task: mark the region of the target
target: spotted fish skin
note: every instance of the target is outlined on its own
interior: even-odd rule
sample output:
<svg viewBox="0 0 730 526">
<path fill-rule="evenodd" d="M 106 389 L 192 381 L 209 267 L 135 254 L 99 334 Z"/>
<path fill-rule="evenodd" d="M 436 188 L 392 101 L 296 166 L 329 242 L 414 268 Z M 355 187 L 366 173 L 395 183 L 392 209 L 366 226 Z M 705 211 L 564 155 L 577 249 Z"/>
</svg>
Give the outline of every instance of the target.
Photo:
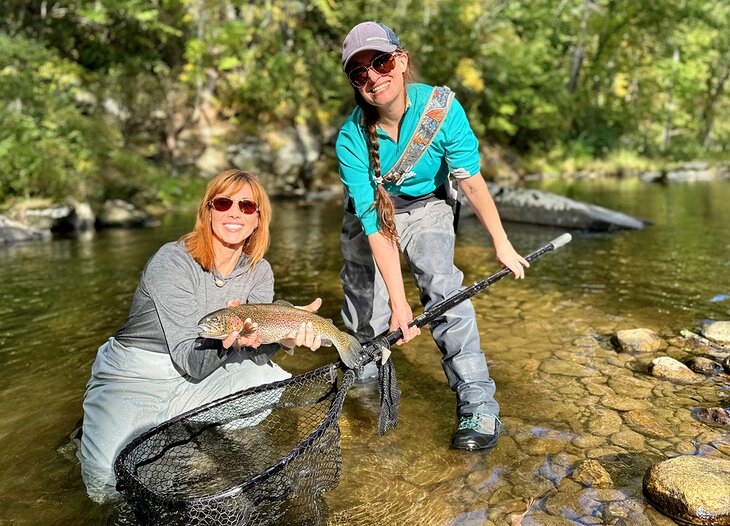
<svg viewBox="0 0 730 526">
<path fill-rule="evenodd" d="M 279 343 L 291 333 L 299 330 L 302 323 L 311 323 L 316 335 L 320 336 L 323 346 L 335 346 L 342 361 L 348 367 L 352 368 L 358 365 L 362 350 L 361 344 L 352 336 L 340 330 L 329 320 L 309 311 L 295 307 L 287 302 L 280 301 L 270 304 L 241 304 L 237 306 L 220 309 L 210 313 L 199 321 L 200 337 L 224 340 L 232 331 L 237 331 L 244 337 L 252 331 L 245 324 L 246 318 L 257 324 L 257 335 L 262 344 Z"/>
</svg>

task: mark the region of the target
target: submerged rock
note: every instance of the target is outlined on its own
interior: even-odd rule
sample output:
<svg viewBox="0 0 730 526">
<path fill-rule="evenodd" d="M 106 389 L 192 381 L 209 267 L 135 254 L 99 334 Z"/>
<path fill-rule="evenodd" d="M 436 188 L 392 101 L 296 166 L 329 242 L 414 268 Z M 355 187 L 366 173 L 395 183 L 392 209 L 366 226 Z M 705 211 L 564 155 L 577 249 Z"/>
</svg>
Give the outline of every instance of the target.
<svg viewBox="0 0 730 526">
<path fill-rule="evenodd" d="M 619 350 L 630 353 L 647 353 L 657 351 L 666 347 L 666 343 L 654 332 L 648 329 L 641 329 L 636 329 L 620 330 L 616 332 L 615 339 Z"/>
<path fill-rule="evenodd" d="M 730 428 L 730 413 L 727 409 L 720 407 L 712 407 L 708 408 L 700 408 L 693 411 L 698 419 L 702 422 L 712 425 Z"/>
<path fill-rule="evenodd" d="M 706 375 L 711 375 L 724 372 L 722 364 L 710 359 L 703 357 L 695 356 L 688 359 L 685 363 L 693 372 Z"/>
<path fill-rule="evenodd" d="M 674 436 L 674 432 L 663 424 L 655 417 L 646 411 L 637 410 L 625 412 L 623 416 L 627 424 L 632 427 L 635 431 L 647 436 L 659 438 L 668 438 Z"/>
<path fill-rule="evenodd" d="M 680 336 L 671 339 L 670 343 L 684 350 L 693 351 L 698 351 L 716 358 L 722 358 L 730 353 L 730 344 L 726 347 L 721 344 L 688 330 L 684 329 L 680 331 Z"/>
<path fill-rule="evenodd" d="M 607 470 L 597 461 L 592 459 L 584 461 L 577 466 L 571 477 L 575 481 L 585 487 L 605 488 L 609 488 L 613 486 L 613 481 Z"/>
<path fill-rule="evenodd" d="M 691 524 L 704 525 L 730 526 L 730 460 L 692 456 L 681 456 L 657 463 L 648 469 L 643 480 L 643 491 L 649 501 L 664 514 Z"/>
<path fill-rule="evenodd" d="M 681 384 L 695 384 L 703 381 L 703 377 L 691 371 L 688 367 L 677 360 L 670 357 L 660 357 L 653 360 L 649 366 L 649 373 L 653 376 L 662 379 Z"/>
<path fill-rule="evenodd" d="M 707 338 L 721 344 L 730 345 L 730 321 L 719 321 L 703 326 L 701 333 Z"/>
<path fill-rule="evenodd" d="M 510 221 L 595 231 L 611 231 L 627 229 L 641 229 L 650 223 L 641 219 L 616 211 L 595 205 L 584 203 L 559 195 L 539 190 L 511 187 L 506 187 L 490 184 L 489 189 L 502 219 Z M 462 210 L 462 214 L 472 212 L 468 204 Z M 462 199 L 462 204 L 467 203 L 466 199 Z"/>
</svg>

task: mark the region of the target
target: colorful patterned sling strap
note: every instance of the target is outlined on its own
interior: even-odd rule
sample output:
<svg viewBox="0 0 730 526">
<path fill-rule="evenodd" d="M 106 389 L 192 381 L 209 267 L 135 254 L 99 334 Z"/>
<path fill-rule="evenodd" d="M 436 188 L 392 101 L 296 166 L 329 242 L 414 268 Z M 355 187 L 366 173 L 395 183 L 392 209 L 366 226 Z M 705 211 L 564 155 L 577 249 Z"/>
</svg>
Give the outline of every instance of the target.
<svg viewBox="0 0 730 526">
<path fill-rule="evenodd" d="M 433 90 L 408 145 L 400 157 L 391 169 L 377 181 L 379 183 L 383 181 L 397 185 L 415 175 L 412 169 L 430 145 L 445 119 L 455 94 L 446 86 L 436 86 Z"/>
</svg>

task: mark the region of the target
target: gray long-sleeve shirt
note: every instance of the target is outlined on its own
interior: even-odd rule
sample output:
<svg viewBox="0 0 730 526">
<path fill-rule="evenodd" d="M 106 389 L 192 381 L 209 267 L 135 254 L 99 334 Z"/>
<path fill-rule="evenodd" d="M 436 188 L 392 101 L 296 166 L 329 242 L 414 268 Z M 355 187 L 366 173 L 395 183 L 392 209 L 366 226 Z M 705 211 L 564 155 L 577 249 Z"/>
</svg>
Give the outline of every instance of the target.
<svg viewBox="0 0 730 526">
<path fill-rule="evenodd" d="M 128 319 L 115 336 L 116 340 L 123 345 L 160 353 L 169 353 L 174 363 L 181 373 L 195 379 L 204 378 L 219 366 L 227 357 L 228 351 L 223 348 L 220 341 L 197 337 L 197 322 L 205 315 L 215 310 L 226 307 L 229 300 L 238 299 L 243 303 L 271 303 L 274 295 L 274 275 L 267 260 L 262 260 L 252 269 L 247 257 L 242 255 L 233 271 L 227 276 L 222 276 L 215 271 L 205 271 L 190 255 L 181 241 L 164 244 L 145 266 L 138 286 L 133 297 Z M 271 353 L 271 346 L 250 352 L 255 363 L 266 362 Z"/>
</svg>

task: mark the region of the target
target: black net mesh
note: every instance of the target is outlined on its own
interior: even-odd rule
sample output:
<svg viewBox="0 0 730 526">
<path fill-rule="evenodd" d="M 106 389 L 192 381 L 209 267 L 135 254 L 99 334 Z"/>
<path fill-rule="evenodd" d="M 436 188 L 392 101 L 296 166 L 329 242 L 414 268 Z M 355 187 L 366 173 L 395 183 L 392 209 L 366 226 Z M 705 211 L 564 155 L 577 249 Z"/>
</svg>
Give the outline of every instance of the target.
<svg viewBox="0 0 730 526">
<path fill-rule="evenodd" d="M 354 372 L 348 369 L 338 386 L 338 369 L 334 363 L 316 370 L 279 382 L 267 384 L 231 395 L 174 418 L 138 437 L 121 452 L 115 463 L 118 488 L 142 524 L 169 525 L 260 525 L 289 524 L 315 525 L 324 522 L 326 512 L 322 494 L 338 484 L 341 464 L 339 418 L 346 393 L 354 379 Z"/>
</svg>

